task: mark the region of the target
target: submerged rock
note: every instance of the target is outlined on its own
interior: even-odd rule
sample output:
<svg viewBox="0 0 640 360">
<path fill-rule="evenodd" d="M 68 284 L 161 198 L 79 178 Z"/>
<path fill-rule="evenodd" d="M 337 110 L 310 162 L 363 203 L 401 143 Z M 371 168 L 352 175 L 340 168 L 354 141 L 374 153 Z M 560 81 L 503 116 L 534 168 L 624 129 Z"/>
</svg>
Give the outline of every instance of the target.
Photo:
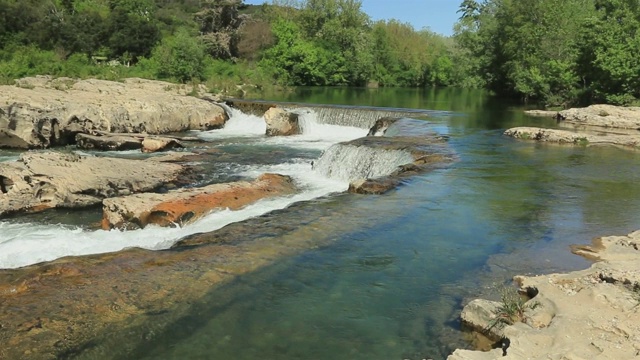
<svg viewBox="0 0 640 360">
<path fill-rule="evenodd" d="M 190 96 L 185 96 L 179 85 L 156 81 L 137 79 L 128 79 L 123 82 L 96 80 L 53 79 L 44 77 L 22 79 L 14 86 L 0 86 L 0 147 L 11 148 L 46 148 L 51 146 L 73 144 L 77 133 L 93 134 L 97 131 L 112 133 L 135 133 L 158 134 L 191 130 L 207 130 L 221 128 L 228 118 L 223 108 L 213 103 Z"/>
<path fill-rule="evenodd" d="M 298 114 L 287 111 L 277 107 L 273 107 L 265 112 L 264 117 L 267 126 L 266 133 L 267 136 L 284 136 L 297 135 L 301 133 Z"/>
<path fill-rule="evenodd" d="M 21 155 L 19 161 L 0 163 L 0 180 L 2 184 L 0 198 L 0 216 L 23 211 L 39 211 L 56 207 L 79 208 L 101 203 L 104 198 L 127 195 L 139 192 L 150 191 L 170 182 L 176 181 L 186 169 L 182 165 L 148 161 L 98 157 L 86 157 L 71 153 L 47 152 L 28 152 Z"/>
<path fill-rule="evenodd" d="M 242 181 L 230 183 L 216 184 L 200 188 L 181 189 L 164 194 L 148 193 L 108 199 L 103 200 L 103 220 L 102 225 L 103 229 L 120 228 L 132 229 L 144 227 L 151 224 L 162 226 L 185 225 L 198 219 L 215 210 L 227 209 L 236 210 L 263 198 L 286 195 L 296 192 L 296 188 L 291 177 L 274 174 L 265 174 L 252 182 Z"/>
</svg>

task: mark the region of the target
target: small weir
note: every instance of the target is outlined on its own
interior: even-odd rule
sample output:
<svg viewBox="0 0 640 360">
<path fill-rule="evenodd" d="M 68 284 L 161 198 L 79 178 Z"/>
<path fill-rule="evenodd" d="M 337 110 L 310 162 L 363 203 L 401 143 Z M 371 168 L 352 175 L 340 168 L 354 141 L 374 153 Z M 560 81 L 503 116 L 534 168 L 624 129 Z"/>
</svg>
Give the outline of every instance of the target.
<svg viewBox="0 0 640 360">
<path fill-rule="evenodd" d="M 335 144 L 325 151 L 318 161 L 314 163 L 314 170 L 327 177 L 339 180 L 348 181 L 353 181 L 359 179 L 368 179 L 388 175 L 394 172 L 399 166 L 413 162 L 414 160 L 411 154 L 402 150 L 384 149 L 344 144 Z"/>
<path fill-rule="evenodd" d="M 270 108 L 276 106 L 291 110 L 301 115 L 312 114 L 318 123 L 345 126 L 364 128 L 370 128 L 379 119 L 385 117 L 425 117 L 429 116 L 430 111 L 414 109 L 386 108 L 362 106 L 315 105 L 285 102 L 273 102 L 230 99 L 225 102 L 232 107 L 241 110 L 245 113 L 261 116 Z"/>
</svg>

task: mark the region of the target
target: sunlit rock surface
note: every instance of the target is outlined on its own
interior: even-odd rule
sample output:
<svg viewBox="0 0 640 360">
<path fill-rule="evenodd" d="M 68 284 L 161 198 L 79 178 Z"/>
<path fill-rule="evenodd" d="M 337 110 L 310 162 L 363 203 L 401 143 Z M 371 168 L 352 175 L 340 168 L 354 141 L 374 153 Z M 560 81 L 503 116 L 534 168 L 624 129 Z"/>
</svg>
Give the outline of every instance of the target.
<svg viewBox="0 0 640 360">
<path fill-rule="evenodd" d="M 191 130 L 208 130 L 222 127 L 228 118 L 223 108 L 213 103 L 191 96 L 185 95 L 194 89 L 164 82 L 139 79 L 127 79 L 122 82 L 116 82 L 92 79 L 86 80 L 78 80 L 65 78 L 53 79 L 45 77 L 19 79 L 15 86 L 0 86 L 0 147 L 11 148 L 46 148 L 51 146 L 73 144 L 77 133 L 93 133 L 97 131 L 116 133 L 136 133 L 159 134 Z"/>
<path fill-rule="evenodd" d="M 177 181 L 186 168 L 181 165 L 150 161 L 81 156 L 74 153 L 46 152 L 27 152 L 22 154 L 18 161 L 0 163 L 0 179 L 2 186 L 0 197 L 0 216 L 23 211 L 39 211 L 57 207 L 78 208 L 98 204 L 106 198 L 153 190 L 167 183 Z"/>
<path fill-rule="evenodd" d="M 298 117 L 298 114 L 293 113 L 277 107 L 273 107 L 264 114 L 264 118 L 267 126 L 266 131 L 266 136 L 284 136 L 297 135 L 301 133 Z"/>
<path fill-rule="evenodd" d="M 588 269 L 569 273 L 532 276 L 516 276 L 514 279 L 522 289 L 536 289 L 536 295 L 531 301 L 539 301 L 539 306 L 526 312 L 524 321 L 504 328 L 501 335 L 511 340 L 506 358 L 517 359 L 635 359 L 640 351 L 640 312 L 638 304 L 638 290 L 640 286 L 640 230 L 625 236 L 612 236 L 595 239 L 593 246 L 573 246 L 573 252 L 599 261 Z M 466 350 L 457 350 L 447 359 L 452 360 L 475 359 L 503 359 L 502 351 L 478 352 Z M 486 318 L 485 309 L 474 305 L 476 300 L 466 306 L 462 313 L 473 313 L 475 318 Z"/>
<path fill-rule="evenodd" d="M 640 107 L 625 107 L 610 105 L 593 105 L 583 108 L 576 108 L 560 111 L 558 114 L 558 120 L 565 122 L 580 125 L 597 126 L 602 127 L 640 130 Z"/>
<path fill-rule="evenodd" d="M 296 188 L 291 177 L 274 174 L 264 174 L 253 182 L 243 181 L 211 185 L 199 188 L 191 188 L 181 189 L 162 194 L 152 193 L 137 194 L 124 197 L 105 199 L 103 203 L 103 218 L 102 225 L 103 229 L 120 228 L 142 228 L 151 224 L 162 226 L 182 226 L 194 221 L 215 210 L 227 209 L 236 210 L 260 199 L 276 196 L 282 196 L 295 192 Z"/>
<path fill-rule="evenodd" d="M 633 134 L 626 134 L 607 132 L 580 132 L 556 129 L 550 129 L 531 127 L 519 127 L 506 130 L 505 135 L 516 139 L 565 144 L 571 144 L 584 146 L 605 145 L 613 145 L 634 148 L 640 148 L 640 132 Z"/>
</svg>

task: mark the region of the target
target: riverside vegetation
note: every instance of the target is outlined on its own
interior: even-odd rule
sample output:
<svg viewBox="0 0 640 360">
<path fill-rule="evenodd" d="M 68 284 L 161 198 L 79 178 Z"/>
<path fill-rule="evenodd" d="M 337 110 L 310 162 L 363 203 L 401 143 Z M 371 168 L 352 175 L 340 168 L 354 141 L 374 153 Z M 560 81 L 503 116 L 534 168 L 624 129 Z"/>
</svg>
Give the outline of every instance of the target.
<svg viewBox="0 0 640 360">
<path fill-rule="evenodd" d="M 304 85 L 317 86 L 451 86 L 490 89 L 502 96 L 559 107 L 595 103 L 632 104 L 640 98 L 640 16 L 638 0 L 570 0 L 559 3 L 551 0 L 516 1 L 506 0 L 462 1 L 453 37 L 447 37 L 394 20 L 373 21 L 361 10 L 361 0 L 274 0 L 261 6 L 244 5 L 240 0 L 71 0 L 35 1 L 0 0 L 0 81 L 9 85 L 17 78 L 40 74 L 86 78 L 93 77 L 115 80 L 130 77 L 168 80 L 183 83 L 204 83 L 213 91 L 229 91 L 238 96 L 238 84 L 255 84 L 257 88 Z"/>
</svg>

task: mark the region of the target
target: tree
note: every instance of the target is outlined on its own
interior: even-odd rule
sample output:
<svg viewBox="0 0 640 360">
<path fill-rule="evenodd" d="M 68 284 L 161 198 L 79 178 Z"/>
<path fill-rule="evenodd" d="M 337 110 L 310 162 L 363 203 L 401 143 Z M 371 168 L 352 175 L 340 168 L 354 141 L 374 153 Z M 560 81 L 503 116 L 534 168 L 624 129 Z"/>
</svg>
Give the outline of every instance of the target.
<svg viewBox="0 0 640 360">
<path fill-rule="evenodd" d="M 178 30 L 174 36 L 164 38 L 160 44 L 154 49 L 152 59 L 157 66 L 157 73 L 158 77 L 178 80 L 183 83 L 193 80 L 203 80 L 207 57 L 205 47 L 199 38 L 195 37 L 189 33 L 187 29 L 182 28 Z"/>
<path fill-rule="evenodd" d="M 620 104 L 628 104 L 640 98 L 640 45 L 640 6 L 637 0 L 597 0 L 596 5 L 598 13 L 584 23 L 580 44 L 578 67 L 586 88 L 585 95 L 588 102 L 606 102 Z"/>
<path fill-rule="evenodd" d="M 157 21 L 151 16 L 153 9 L 146 1 L 140 0 L 111 0 L 111 5 L 112 13 L 110 19 L 109 33 L 111 34 L 108 41 L 108 44 L 113 56 L 120 57 L 126 53 L 130 55 L 134 63 L 141 57 L 148 56 L 161 37 Z"/>
</svg>

